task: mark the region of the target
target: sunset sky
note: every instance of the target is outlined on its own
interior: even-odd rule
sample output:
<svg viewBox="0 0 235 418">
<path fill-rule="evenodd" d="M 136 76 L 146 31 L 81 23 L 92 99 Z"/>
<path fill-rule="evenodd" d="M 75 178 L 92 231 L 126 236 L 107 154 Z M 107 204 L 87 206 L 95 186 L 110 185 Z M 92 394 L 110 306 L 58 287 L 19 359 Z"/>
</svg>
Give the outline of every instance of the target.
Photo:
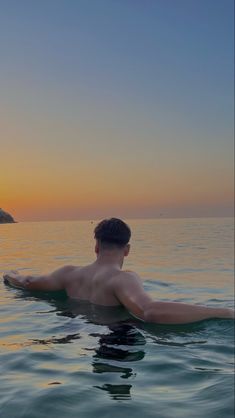
<svg viewBox="0 0 235 418">
<path fill-rule="evenodd" d="M 20 221 L 33 220 L 95 219 L 107 216 L 134 217 L 168 217 L 233 216 L 233 0 L 0 0 L 0 206 Z"/>
</svg>

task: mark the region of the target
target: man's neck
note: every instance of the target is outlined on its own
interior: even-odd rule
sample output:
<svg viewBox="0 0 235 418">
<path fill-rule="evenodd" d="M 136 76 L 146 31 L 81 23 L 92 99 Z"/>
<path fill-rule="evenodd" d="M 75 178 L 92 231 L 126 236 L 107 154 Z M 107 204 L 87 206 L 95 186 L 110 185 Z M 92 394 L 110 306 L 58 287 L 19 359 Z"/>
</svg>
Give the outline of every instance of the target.
<svg viewBox="0 0 235 418">
<path fill-rule="evenodd" d="M 119 269 L 121 269 L 123 265 L 123 255 L 118 253 L 115 253 L 111 251 L 104 251 L 106 252 L 99 253 L 97 256 L 96 264 L 103 265 L 108 265 L 111 267 L 115 267 Z"/>
</svg>

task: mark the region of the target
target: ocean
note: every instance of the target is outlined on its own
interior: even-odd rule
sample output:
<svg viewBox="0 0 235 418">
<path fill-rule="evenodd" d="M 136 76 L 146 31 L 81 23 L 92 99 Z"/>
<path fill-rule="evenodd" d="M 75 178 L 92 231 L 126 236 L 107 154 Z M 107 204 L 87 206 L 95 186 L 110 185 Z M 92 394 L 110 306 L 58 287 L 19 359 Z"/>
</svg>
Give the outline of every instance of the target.
<svg viewBox="0 0 235 418">
<path fill-rule="evenodd" d="M 121 308 L 98 307 L 85 302 L 75 303 L 67 300 L 63 293 L 32 293 L 5 285 L 1 279 L 0 287 L 0 418 L 52 418 L 103 417 L 122 418 L 126 416 L 164 418 L 234 418 L 234 322 L 230 320 L 209 320 L 187 325 L 167 325 L 147 324 L 134 318 Z M 156 300 L 177 301 L 206 304 L 210 306 L 233 307 L 234 291 L 233 218 L 183 219 L 161 219 L 151 220 L 127 220 L 132 229 L 131 252 L 125 263 L 124 268 L 136 271 L 141 277 L 145 288 Z M 69 221 L 65 222 L 27 222 L 0 225 L 0 275 L 7 270 L 16 269 L 23 273 L 34 274 L 49 272 L 65 264 L 83 265 L 94 261 L 93 221 Z"/>
</svg>

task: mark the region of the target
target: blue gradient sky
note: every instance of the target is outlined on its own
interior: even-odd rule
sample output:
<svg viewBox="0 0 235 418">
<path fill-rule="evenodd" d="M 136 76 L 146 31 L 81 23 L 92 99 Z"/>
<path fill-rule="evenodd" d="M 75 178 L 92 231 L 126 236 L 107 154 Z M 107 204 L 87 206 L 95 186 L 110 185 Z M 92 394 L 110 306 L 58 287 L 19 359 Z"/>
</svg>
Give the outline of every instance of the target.
<svg viewBox="0 0 235 418">
<path fill-rule="evenodd" d="M 233 12 L 233 0 L 68 0 L 46 0 L 34 1 L 0 0 L 0 87 L 1 91 L 0 120 L 1 155 L 0 206 L 12 212 L 20 220 L 95 218 L 106 216 L 141 217 L 155 217 L 162 213 L 166 216 L 230 216 L 233 212 Z"/>
</svg>

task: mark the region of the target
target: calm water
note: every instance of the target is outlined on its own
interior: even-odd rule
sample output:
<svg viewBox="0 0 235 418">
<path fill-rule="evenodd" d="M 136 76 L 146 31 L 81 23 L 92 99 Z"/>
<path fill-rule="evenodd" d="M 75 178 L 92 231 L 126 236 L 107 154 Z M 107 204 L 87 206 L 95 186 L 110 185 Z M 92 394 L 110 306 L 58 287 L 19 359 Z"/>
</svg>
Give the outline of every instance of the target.
<svg viewBox="0 0 235 418">
<path fill-rule="evenodd" d="M 229 320 L 211 320 L 191 325 L 169 326 L 144 324 L 132 318 L 121 308 L 99 308 L 86 303 L 74 304 L 65 299 L 63 295 L 30 293 L 4 285 L 1 280 L 0 307 L 0 330 L 1 334 L 0 353 L 0 418 L 42 418 L 109 417 L 116 418 L 125 416 L 171 418 L 229 418 L 234 416 L 233 381 L 233 369 L 234 323 Z M 202 302 L 212 306 L 233 306 L 233 219 L 220 219 L 154 220 L 128 221 L 133 230 L 132 251 L 124 267 L 137 271 L 143 279 L 146 290 L 156 298 L 197 303 Z M 89 222 L 43 222 L 0 225 L 0 274 L 5 270 L 16 269 L 26 273 L 46 272 L 65 264 L 84 264 L 93 260 L 93 244 L 92 233 L 94 225 Z"/>
</svg>

